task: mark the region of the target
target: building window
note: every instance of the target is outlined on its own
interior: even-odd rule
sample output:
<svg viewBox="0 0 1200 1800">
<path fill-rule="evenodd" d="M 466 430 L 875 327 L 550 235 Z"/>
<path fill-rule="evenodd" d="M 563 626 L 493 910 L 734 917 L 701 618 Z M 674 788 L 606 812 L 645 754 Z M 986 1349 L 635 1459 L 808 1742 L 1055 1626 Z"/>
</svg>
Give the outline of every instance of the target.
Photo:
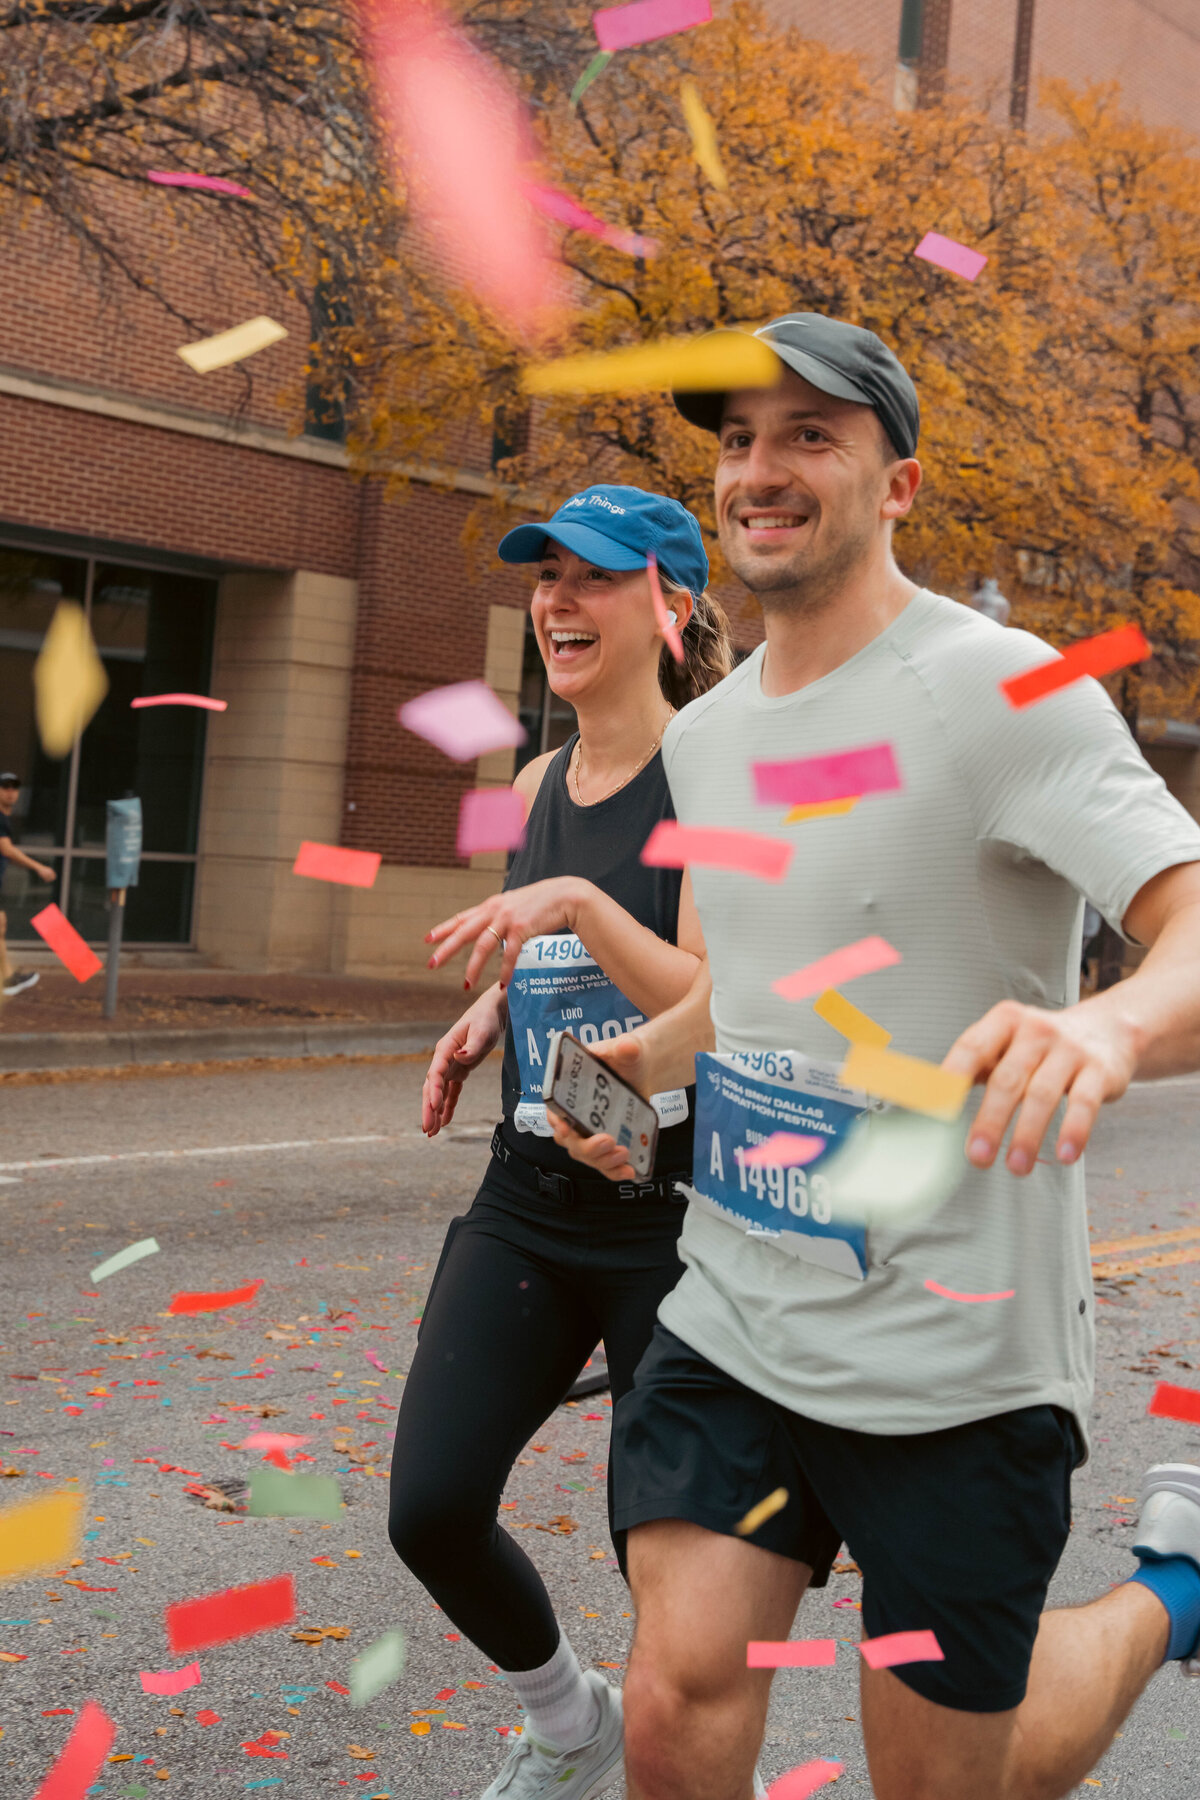
<svg viewBox="0 0 1200 1800">
<path fill-rule="evenodd" d="M 570 704 L 556 696 L 551 690 L 531 619 L 527 619 L 524 646 L 519 709 L 519 718 L 527 733 L 526 743 L 517 750 L 517 771 L 538 755 L 561 747 L 576 729 L 576 714 Z"/>
<path fill-rule="evenodd" d="M 136 793 L 142 799 L 145 845 L 138 886 L 128 892 L 125 938 L 130 947 L 190 943 L 207 712 L 178 707 L 131 710 L 130 701 L 146 693 L 208 692 L 217 583 L 212 579 L 110 561 L 0 545 L 0 766 L 18 771 L 24 784 L 15 821 L 18 841 L 58 873 L 53 887 L 10 865 L 2 898 L 11 940 L 37 940 L 28 920 L 52 899 L 88 941 L 106 939 L 105 834 L 107 800 Z M 69 756 L 59 761 L 45 756 L 36 732 L 31 671 L 55 607 L 62 597 L 83 605 L 110 684 L 106 697 Z"/>
<path fill-rule="evenodd" d="M 897 110 L 911 110 L 915 107 L 935 105 L 944 95 L 949 46 L 952 0 L 902 0 L 894 103 Z"/>
<path fill-rule="evenodd" d="M 344 383 L 333 392 L 315 379 L 311 363 L 307 375 L 305 399 L 305 435 L 336 443 L 345 443 L 347 432 Z M 328 284 L 318 283 L 311 305 L 311 331 L 314 344 L 321 344 L 329 333 L 345 329 L 351 322 L 350 308 L 345 299 L 332 297 Z"/>
<path fill-rule="evenodd" d="M 531 416 L 528 408 L 504 404 L 494 408 L 491 456 L 491 467 L 494 472 L 504 460 L 523 455 L 529 450 L 531 422 Z"/>
</svg>

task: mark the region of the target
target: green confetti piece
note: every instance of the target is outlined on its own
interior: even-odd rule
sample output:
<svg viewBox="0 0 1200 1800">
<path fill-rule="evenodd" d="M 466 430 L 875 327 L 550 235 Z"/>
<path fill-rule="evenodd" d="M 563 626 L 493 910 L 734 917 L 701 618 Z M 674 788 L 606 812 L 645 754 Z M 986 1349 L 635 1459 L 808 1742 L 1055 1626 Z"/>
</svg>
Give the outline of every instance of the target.
<svg viewBox="0 0 1200 1800">
<path fill-rule="evenodd" d="M 405 1668 L 406 1654 L 404 1635 L 398 1630 L 392 1630 L 380 1637 L 353 1661 L 350 1668 L 351 1704 L 356 1708 L 364 1706 L 380 1692 L 399 1678 Z"/>
<path fill-rule="evenodd" d="M 308 1517 L 331 1521 L 340 1518 L 342 1502 L 338 1483 L 333 1478 L 314 1475 L 294 1475 L 268 1468 L 257 1468 L 251 1475 L 248 1514 L 254 1517 Z"/>
<path fill-rule="evenodd" d="M 159 1253 L 159 1247 L 155 1238 L 149 1238 L 131 1244 L 94 1268 L 91 1272 L 92 1282 L 98 1282 L 153 1254 Z"/>
<path fill-rule="evenodd" d="M 586 90 L 601 73 L 614 56 L 614 52 L 600 51 L 587 66 L 571 91 L 569 102 L 569 110 L 574 111 Z"/>
</svg>

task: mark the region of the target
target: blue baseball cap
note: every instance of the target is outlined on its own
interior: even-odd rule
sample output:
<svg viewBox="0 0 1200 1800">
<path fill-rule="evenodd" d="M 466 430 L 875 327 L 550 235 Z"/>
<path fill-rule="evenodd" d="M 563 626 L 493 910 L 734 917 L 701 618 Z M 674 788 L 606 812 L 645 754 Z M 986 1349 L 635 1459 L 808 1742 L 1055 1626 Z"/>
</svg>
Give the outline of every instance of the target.
<svg viewBox="0 0 1200 1800">
<path fill-rule="evenodd" d="M 548 538 L 599 567 L 614 571 L 644 569 L 650 552 L 669 579 L 699 596 L 709 580 L 709 564 L 698 522 L 691 512 L 674 499 L 629 486 L 593 485 L 568 498 L 549 522 L 525 524 L 508 532 L 498 545 L 498 554 L 506 563 L 521 564 L 540 560 Z"/>
</svg>

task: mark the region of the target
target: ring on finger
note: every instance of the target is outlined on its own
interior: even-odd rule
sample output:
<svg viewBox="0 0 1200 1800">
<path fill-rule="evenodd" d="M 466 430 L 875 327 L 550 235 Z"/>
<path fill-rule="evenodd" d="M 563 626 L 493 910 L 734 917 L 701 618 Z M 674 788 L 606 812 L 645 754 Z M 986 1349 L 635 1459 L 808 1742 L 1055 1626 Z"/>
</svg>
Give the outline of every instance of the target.
<svg viewBox="0 0 1200 1800">
<path fill-rule="evenodd" d="M 492 925 L 489 924 L 484 927 L 485 930 L 493 935 L 503 951 L 506 940 L 498 933 Z"/>
</svg>

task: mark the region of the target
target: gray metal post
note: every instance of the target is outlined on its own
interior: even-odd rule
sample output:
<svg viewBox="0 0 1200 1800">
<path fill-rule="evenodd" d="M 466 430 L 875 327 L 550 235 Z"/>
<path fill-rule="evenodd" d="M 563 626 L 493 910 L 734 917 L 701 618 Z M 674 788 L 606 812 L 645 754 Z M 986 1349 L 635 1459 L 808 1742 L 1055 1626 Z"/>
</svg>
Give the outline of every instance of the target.
<svg viewBox="0 0 1200 1800">
<path fill-rule="evenodd" d="M 114 1017 L 116 1012 L 120 949 L 122 940 L 126 898 L 126 890 L 122 888 L 109 890 L 109 925 L 103 1017 L 110 1019 Z"/>
</svg>

